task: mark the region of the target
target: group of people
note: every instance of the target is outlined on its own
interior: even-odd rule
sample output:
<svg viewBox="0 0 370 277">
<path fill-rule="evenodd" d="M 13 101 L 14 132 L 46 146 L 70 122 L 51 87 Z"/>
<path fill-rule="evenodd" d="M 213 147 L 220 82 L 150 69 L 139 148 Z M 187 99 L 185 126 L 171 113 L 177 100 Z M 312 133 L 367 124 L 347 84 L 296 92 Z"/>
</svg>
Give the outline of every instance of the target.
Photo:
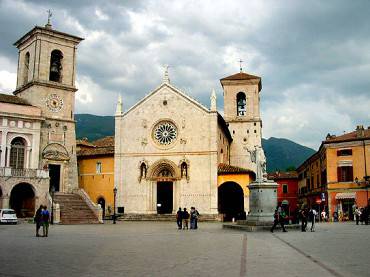
<svg viewBox="0 0 370 277">
<path fill-rule="evenodd" d="M 315 225 L 316 217 L 318 214 L 316 210 L 312 208 L 308 209 L 307 207 L 303 207 L 299 212 L 299 218 L 301 221 L 301 228 L 302 232 L 306 232 L 308 221 L 312 222 L 311 223 L 311 229 L 310 227 L 311 232 L 315 232 Z M 280 224 L 283 232 L 288 232 L 285 228 L 285 223 L 287 219 L 287 215 L 286 212 L 283 207 L 279 205 L 275 210 L 274 215 L 274 221 L 273 225 L 269 231 L 273 232 L 276 226 Z"/>
<path fill-rule="evenodd" d="M 369 217 L 369 206 L 365 207 L 361 207 L 355 206 L 354 209 L 354 213 L 356 221 L 356 225 L 360 225 L 359 224 L 360 221 L 362 225 L 363 224 L 368 225 Z"/>
<path fill-rule="evenodd" d="M 42 237 L 48 237 L 48 233 L 50 217 L 50 214 L 46 206 L 42 205 L 40 205 L 35 214 L 34 221 L 36 225 L 36 237 L 40 237 L 39 231 L 42 225 L 43 230 L 43 234 Z"/>
<path fill-rule="evenodd" d="M 177 224 L 179 230 L 184 229 L 189 229 L 189 218 L 190 220 L 190 229 L 196 229 L 198 228 L 198 224 L 199 212 L 194 208 L 196 207 L 191 207 L 190 212 L 191 213 L 188 212 L 186 208 L 185 208 L 182 210 L 180 206 L 176 214 L 176 218 Z"/>
<path fill-rule="evenodd" d="M 315 227 L 316 217 L 318 214 L 316 210 L 312 208 L 308 209 L 307 207 L 303 207 L 300 211 L 301 229 L 302 232 L 306 232 L 308 220 L 309 221 L 311 222 L 311 226 L 310 230 L 311 232 L 315 232 Z"/>
</svg>

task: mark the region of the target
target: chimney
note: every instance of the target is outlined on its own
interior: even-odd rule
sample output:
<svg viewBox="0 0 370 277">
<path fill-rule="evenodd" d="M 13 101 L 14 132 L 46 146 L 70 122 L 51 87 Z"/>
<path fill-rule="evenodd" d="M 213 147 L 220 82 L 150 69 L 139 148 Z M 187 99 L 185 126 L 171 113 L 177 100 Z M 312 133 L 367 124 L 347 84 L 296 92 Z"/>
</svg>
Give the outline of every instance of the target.
<svg viewBox="0 0 370 277">
<path fill-rule="evenodd" d="M 363 125 L 358 125 L 356 128 L 356 133 L 357 137 L 364 137 L 365 133 Z"/>
</svg>

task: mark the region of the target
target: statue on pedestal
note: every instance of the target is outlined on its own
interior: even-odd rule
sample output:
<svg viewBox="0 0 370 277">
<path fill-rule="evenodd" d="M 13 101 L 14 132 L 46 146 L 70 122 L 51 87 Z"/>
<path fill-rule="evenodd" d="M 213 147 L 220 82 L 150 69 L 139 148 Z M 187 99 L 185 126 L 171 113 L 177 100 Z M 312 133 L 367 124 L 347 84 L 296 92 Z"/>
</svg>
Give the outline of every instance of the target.
<svg viewBox="0 0 370 277">
<path fill-rule="evenodd" d="M 267 181 L 266 161 L 266 158 L 263 150 L 261 146 L 256 145 L 254 149 L 255 150 L 249 151 L 248 149 L 248 152 L 250 152 L 251 160 L 252 162 L 256 164 L 256 181 L 259 182 L 263 182 Z"/>
</svg>

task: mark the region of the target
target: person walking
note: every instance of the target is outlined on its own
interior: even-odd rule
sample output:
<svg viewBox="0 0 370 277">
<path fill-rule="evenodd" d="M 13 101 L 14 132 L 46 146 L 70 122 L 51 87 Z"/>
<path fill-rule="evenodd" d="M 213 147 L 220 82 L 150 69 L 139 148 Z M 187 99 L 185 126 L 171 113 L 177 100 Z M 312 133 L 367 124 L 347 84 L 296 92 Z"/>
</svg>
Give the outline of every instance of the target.
<svg viewBox="0 0 370 277">
<path fill-rule="evenodd" d="M 363 217 L 365 225 L 368 225 L 369 217 L 369 212 L 370 208 L 369 206 L 365 206 L 367 207 L 364 207 L 363 213 Z"/>
<path fill-rule="evenodd" d="M 311 232 L 315 232 L 315 222 L 317 213 L 315 209 L 311 208 L 309 211 L 308 216 L 309 214 L 309 219 L 311 222 L 311 226 L 310 230 Z"/>
<path fill-rule="evenodd" d="M 195 212 L 194 227 L 194 229 L 198 229 L 198 225 L 197 222 L 198 224 L 199 215 L 200 215 L 196 208 L 194 206 Z"/>
<path fill-rule="evenodd" d="M 43 237 L 48 237 L 48 233 L 50 217 L 49 211 L 48 211 L 46 206 L 43 206 L 43 209 L 41 213 L 42 220 L 43 232 Z"/>
<path fill-rule="evenodd" d="M 42 213 L 43 207 L 41 204 L 40 206 L 37 210 L 34 217 L 34 221 L 36 225 L 36 237 L 40 237 L 39 232 L 40 228 L 42 224 Z"/>
<path fill-rule="evenodd" d="M 359 225 L 360 218 L 361 216 L 361 212 L 360 208 L 356 206 L 355 210 L 354 214 L 355 212 L 356 225 Z"/>
<path fill-rule="evenodd" d="M 283 232 L 287 232 L 285 228 L 284 223 L 286 216 L 284 209 L 283 209 L 280 207 L 279 207 L 275 210 L 274 215 L 274 223 L 270 230 L 273 234 L 273 232 L 276 226 L 280 223 L 280 224 L 282 228 Z"/>
<path fill-rule="evenodd" d="M 176 218 L 178 229 L 181 230 L 182 228 L 182 215 L 183 213 L 180 206 L 177 212 L 176 217 Z"/>
<path fill-rule="evenodd" d="M 185 228 L 188 229 L 188 225 L 189 217 L 190 216 L 189 213 L 185 207 L 183 210 L 182 218 L 183 222 L 182 221 L 183 230 L 185 230 Z"/>
<path fill-rule="evenodd" d="M 306 232 L 307 224 L 307 210 L 306 208 L 302 208 L 300 213 L 301 219 L 301 228 L 302 232 Z"/>
</svg>

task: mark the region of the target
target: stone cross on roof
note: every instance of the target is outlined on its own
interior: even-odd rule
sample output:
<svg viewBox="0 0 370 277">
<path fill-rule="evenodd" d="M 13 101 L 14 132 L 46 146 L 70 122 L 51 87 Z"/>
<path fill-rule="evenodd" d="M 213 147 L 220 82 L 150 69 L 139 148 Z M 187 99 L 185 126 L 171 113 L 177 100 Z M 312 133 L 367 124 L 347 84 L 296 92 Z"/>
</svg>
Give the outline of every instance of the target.
<svg viewBox="0 0 370 277">
<path fill-rule="evenodd" d="M 163 83 L 168 83 L 169 85 L 170 81 L 168 71 L 169 65 L 165 65 L 164 68 L 165 68 L 163 80 Z"/>
<path fill-rule="evenodd" d="M 51 26 L 51 21 L 52 13 L 50 9 L 47 10 L 48 16 L 48 20 L 46 26 L 45 24 L 45 28 L 51 29 L 52 25 Z"/>
<path fill-rule="evenodd" d="M 240 58 L 239 62 L 240 66 L 240 72 L 242 72 L 242 64 L 243 62 Z"/>
</svg>

